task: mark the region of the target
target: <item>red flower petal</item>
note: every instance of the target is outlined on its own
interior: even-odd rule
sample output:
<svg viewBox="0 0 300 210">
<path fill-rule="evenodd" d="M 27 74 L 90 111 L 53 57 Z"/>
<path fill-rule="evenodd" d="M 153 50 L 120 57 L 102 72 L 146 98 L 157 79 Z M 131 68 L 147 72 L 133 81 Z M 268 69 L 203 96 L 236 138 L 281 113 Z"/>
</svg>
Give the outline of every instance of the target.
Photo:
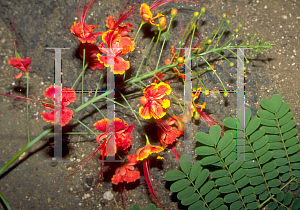
<svg viewBox="0 0 300 210">
<path fill-rule="evenodd" d="M 125 174 L 124 181 L 126 181 L 127 183 L 131 182 L 134 182 L 140 178 L 140 172 L 138 171 L 127 171 L 126 176 Z"/>
<path fill-rule="evenodd" d="M 106 25 L 109 30 L 112 30 L 115 24 L 115 21 L 113 16 L 109 16 L 106 21 Z"/>
<path fill-rule="evenodd" d="M 18 75 L 14 75 L 15 80 L 16 79 L 19 79 L 22 75 L 23 72 L 21 71 Z"/>
<path fill-rule="evenodd" d="M 124 74 L 124 72 L 130 68 L 130 64 L 129 61 L 126 61 L 122 58 L 118 56 L 119 57 L 117 57 L 113 60 L 115 61 L 114 66 L 114 74 Z"/>
<path fill-rule="evenodd" d="M 69 105 L 71 102 L 75 102 L 76 98 L 76 94 L 74 90 L 72 89 L 67 88 L 65 87 L 62 91 L 62 105 L 65 106 Z"/>
<path fill-rule="evenodd" d="M 117 174 L 113 175 L 112 179 L 112 183 L 116 185 L 120 183 L 123 183 L 123 176 L 118 175 L 120 174 Z"/>
<path fill-rule="evenodd" d="M 61 126 L 65 126 L 72 118 L 73 114 L 73 111 L 68 108 L 63 108 L 62 110 L 62 114 L 61 119 L 62 117 L 61 122 L 62 122 Z"/>
<path fill-rule="evenodd" d="M 52 99 L 54 101 L 55 101 L 54 97 L 55 93 L 55 88 L 53 85 L 49 87 L 49 89 L 48 87 L 44 93 L 44 97 Z M 60 91 L 60 87 L 58 85 L 57 87 L 57 91 Z"/>
<path fill-rule="evenodd" d="M 49 113 L 42 112 L 44 113 L 41 113 L 41 116 L 43 119 L 44 120 L 47 122 L 51 122 L 54 123 L 54 115 L 55 111 L 53 111 Z"/>
<path fill-rule="evenodd" d="M 95 126 L 95 130 L 100 130 L 104 132 L 106 132 L 107 126 L 107 119 L 103 119 L 99 121 L 98 121 L 94 124 L 93 125 Z"/>
</svg>

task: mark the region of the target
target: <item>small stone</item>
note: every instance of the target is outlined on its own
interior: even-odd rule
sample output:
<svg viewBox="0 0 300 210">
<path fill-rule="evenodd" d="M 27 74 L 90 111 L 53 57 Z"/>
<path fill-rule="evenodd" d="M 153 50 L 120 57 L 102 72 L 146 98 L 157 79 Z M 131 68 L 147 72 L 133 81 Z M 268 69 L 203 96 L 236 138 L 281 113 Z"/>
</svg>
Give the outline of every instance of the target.
<svg viewBox="0 0 300 210">
<path fill-rule="evenodd" d="M 282 16 L 283 19 L 287 19 L 287 16 L 285 15 Z"/>
<path fill-rule="evenodd" d="M 108 191 L 104 193 L 103 198 L 106 200 L 112 200 L 114 196 L 113 195 L 111 191 Z"/>
<path fill-rule="evenodd" d="M 84 194 L 83 198 L 84 196 L 84 199 L 86 199 L 90 197 L 90 194 Z"/>
</svg>

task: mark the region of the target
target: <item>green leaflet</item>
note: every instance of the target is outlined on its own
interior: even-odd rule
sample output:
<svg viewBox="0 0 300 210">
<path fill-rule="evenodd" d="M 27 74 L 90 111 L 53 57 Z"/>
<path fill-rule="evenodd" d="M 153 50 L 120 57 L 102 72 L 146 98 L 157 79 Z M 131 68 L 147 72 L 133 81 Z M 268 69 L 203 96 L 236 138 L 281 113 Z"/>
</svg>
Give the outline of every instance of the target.
<svg viewBox="0 0 300 210">
<path fill-rule="evenodd" d="M 177 198 L 181 201 L 182 205 L 188 205 L 190 209 L 200 210 L 201 209 L 221 210 L 230 209 L 257 209 L 260 204 L 264 202 L 266 206 L 260 206 L 260 209 L 266 207 L 269 209 L 284 209 L 284 207 L 275 202 L 270 196 L 275 196 L 276 199 L 293 210 L 300 209 L 300 198 L 293 199 L 291 191 L 295 191 L 300 196 L 299 184 L 290 179 L 300 178 L 300 154 L 296 154 L 300 151 L 299 139 L 297 137 L 296 121 L 292 119 L 293 115 L 289 112 L 290 106 L 288 103 L 282 103 L 282 97 L 278 94 L 269 99 L 263 99 L 260 104 L 263 109 L 257 111 L 257 117 L 251 117 L 251 113 L 250 109 L 241 110 L 237 119 L 229 117 L 225 118 L 224 124 L 227 129 L 223 136 L 221 136 L 221 128 L 217 125 L 211 127 L 209 133 L 199 132 L 195 135 L 195 139 L 201 144 L 196 148 L 195 153 L 201 156 L 201 159 L 193 164 L 184 163 L 180 163 L 181 173 L 173 171 L 166 173 L 166 180 L 175 182 L 171 185 L 171 191 L 178 191 Z M 285 194 L 280 188 L 289 181 L 289 191 Z"/>
</svg>

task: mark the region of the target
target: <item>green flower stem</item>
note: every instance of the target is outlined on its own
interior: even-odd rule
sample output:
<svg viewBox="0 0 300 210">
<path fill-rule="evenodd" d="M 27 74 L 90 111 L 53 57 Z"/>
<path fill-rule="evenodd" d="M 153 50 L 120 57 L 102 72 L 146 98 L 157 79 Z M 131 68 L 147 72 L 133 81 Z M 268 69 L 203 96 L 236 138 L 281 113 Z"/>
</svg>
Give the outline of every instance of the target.
<svg viewBox="0 0 300 210">
<path fill-rule="evenodd" d="M 83 104 L 75 109 L 74 112 L 75 113 L 82 110 L 83 109 L 92 103 L 93 103 L 105 97 L 109 94 L 113 92 L 115 90 L 109 90 L 111 91 L 106 91 L 106 92 L 92 99 L 84 104 Z"/>
<path fill-rule="evenodd" d="M 157 69 L 159 64 L 162 53 L 164 46 L 164 45 L 166 41 L 166 39 L 164 39 L 163 42 L 160 53 L 157 63 L 155 70 L 156 69 Z M 164 33 L 168 33 L 170 28 L 170 26 L 172 22 L 173 18 L 172 17 L 169 23 L 167 31 Z"/>
<path fill-rule="evenodd" d="M 118 105 L 123 107 L 124 108 L 129 109 L 134 112 L 138 114 L 140 113 L 134 110 L 131 109 L 133 108 L 130 108 L 122 104 L 115 101 L 113 102 L 117 104 L 118 104 Z M 114 100 L 111 99 L 107 99 L 112 101 Z M 123 97 L 122 96 L 122 98 L 123 98 Z"/>
<path fill-rule="evenodd" d="M 106 117 L 100 109 L 93 103 L 90 105 L 93 105 L 97 111 L 101 114 L 103 118 L 107 118 Z"/>
<path fill-rule="evenodd" d="M 28 104 L 28 100 L 26 100 L 26 108 L 27 124 L 27 129 L 28 141 L 27 143 L 31 142 L 30 141 L 30 136 L 29 121 L 29 115 L 28 111 L 29 113 Z M 26 73 L 26 77 L 27 81 L 26 88 L 26 96 L 28 99 L 29 91 L 29 75 L 27 71 Z"/>
<path fill-rule="evenodd" d="M 149 50 L 151 45 L 152 45 L 152 43 L 154 40 L 155 36 L 153 36 L 151 41 L 147 48 L 147 49 L 140 64 L 139 68 L 135 77 L 136 78 L 137 78 L 140 70 L 144 62 L 145 57 L 146 59 L 146 54 L 147 54 Z"/>
<path fill-rule="evenodd" d="M 103 75 L 103 70 L 102 72 L 99 80 L 99 84 L 98 82 L 95 94 L 93 98 L 95 98 L 97 96 L 97 92 L 99 88 L 101 80 Z"/>
<path fill-rule="evenodd" d="M 188 37 L 189 33 L 191 30 L 191 29 L 187 32 L 187 30 L 192 22 L 195 18 L 193 17 L 189 22 L 187 26 L 188 27 L 186 27 L 184 32 L 179 46 L 180 46 L 181 49 L 183 43 L 183 39 L 184 40 Z M 181 50 L 180 48 L 177 54 L 177 56 L 178 58 Z M 187 35 L 185 34 L 187 33 Z"/>
<path fill-rule="evenodd" d="M 133 42 L 135 42 L 135 40 L 138 34 L 142 27 L 145 23 L 143 20 L 142 22 L 141 22 L 136 34 Z"/>
<path fill-rule="evenodd" d="M 223 83 L 219 77 L 216 71 L 217 70 L 214 70 L 206 59 L 203 59 L 205 58 L 201 56 L 201 57 L 209 66 L 215 74 L 219 80 L 221 84 L 223 87 L 224 91 L 226 91 L 226 89 Z"/>
<path fill-rule="evenodd" d="M 143 131 L 143 133 L 145 133 L 144 129 L 141 123 L 136 115 L 134 111 L 127 100 L 126 99 L 124 95 L 119 91 L 120 94 L 125 101 L 132 112 L 140 125 Z"/>
<path fill-rule="evenodd" d="M 74 87 L 80 78 L 81 76 L 82 78 L 82 74 L 85 72 L 83 71 L 82 71 L 72 86 L 71 89 L 74 89 Z M 86 63 L 85 68 L 87 68 L 88 64 L 87 65 Z"/>
<path fill-rule="evenodd" d="M 18 158 L 28 149 L 36 143 L 42 138 L 48 134 L 52 129 L 53 128 L 50 128 L 46 130 L 33 140 L 31 141 L 20 151 L 10 160 L 0 169 L 0 174 L 2 174 L 4 170 L 8 167 Z"/>
<path fill-rule="evenodd" d="M 5 207 L 9 210 L 11 210 L 11 207 L 10 206 L 2 194 L 0 192 L 0 197 L 5 205 Z"/>
<path fill-rule="evenodd" d="M 98 135 L 87 126 L 82 122 L 76 118 L 74 116 L 73 119 L 74 119 L 79 123 L 85 127 L 87 129 L 93 134 L 96 136 Z"/>
<path fill-rule="evenodd" d="M 144 74 L 145 71 L 149 61 L 150 60 L 153 53 L 156 48 L 157 45 L 161 34 L 161 30 L 159 30 L 159 34 L 158 35 L 157 40 L 150 54 L 149 58 L 148 58 L 144 69 L 142 74 Z"/>
<path fill-rule="evenodd" d="M 222 32 L 215 45 L 213 49 L 215 49 L 217 46 L 219 42 L 225 31 L 229 25 L 227 23 L 226 25 Z M 224 19 L 222 19 L 222 21 L 218 30 L 219 32 L 219 30 L 222 25 L 224 21 Z"/>
<path fill-rule="evenodd" d="M 83 94 L 84 86 L 84 79 L 85 65 L 85 44 L 83 44 L 83 63 L 82 70 L 83 68 L 82 73 L 82 104 L 84 104 L 84 92 Z"/>
</svg>

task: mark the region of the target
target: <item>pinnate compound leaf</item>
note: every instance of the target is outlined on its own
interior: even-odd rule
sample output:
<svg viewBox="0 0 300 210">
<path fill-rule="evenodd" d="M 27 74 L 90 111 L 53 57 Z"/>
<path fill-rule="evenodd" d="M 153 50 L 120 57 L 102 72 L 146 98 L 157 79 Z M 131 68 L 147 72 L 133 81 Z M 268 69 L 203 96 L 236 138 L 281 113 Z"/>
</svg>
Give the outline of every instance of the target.
<svg viewBox="0 0 300 210">
<path fill-rule="evenodd" d="M 187 176 L 181 171 L 177 170 L 172 170 L 168 171 L 165 175 L 165 179 L 168 181 L 173 181 L 184 178 L 185 177 Z"/>
<path fill-rule="evenodd" d="M 181 156 L 180 159 L 180 167 L 183 172 L 187 175 L 188 175 L 191 167 L 191 156 L 187 154 L 185 154 Z"/>
</svg>

